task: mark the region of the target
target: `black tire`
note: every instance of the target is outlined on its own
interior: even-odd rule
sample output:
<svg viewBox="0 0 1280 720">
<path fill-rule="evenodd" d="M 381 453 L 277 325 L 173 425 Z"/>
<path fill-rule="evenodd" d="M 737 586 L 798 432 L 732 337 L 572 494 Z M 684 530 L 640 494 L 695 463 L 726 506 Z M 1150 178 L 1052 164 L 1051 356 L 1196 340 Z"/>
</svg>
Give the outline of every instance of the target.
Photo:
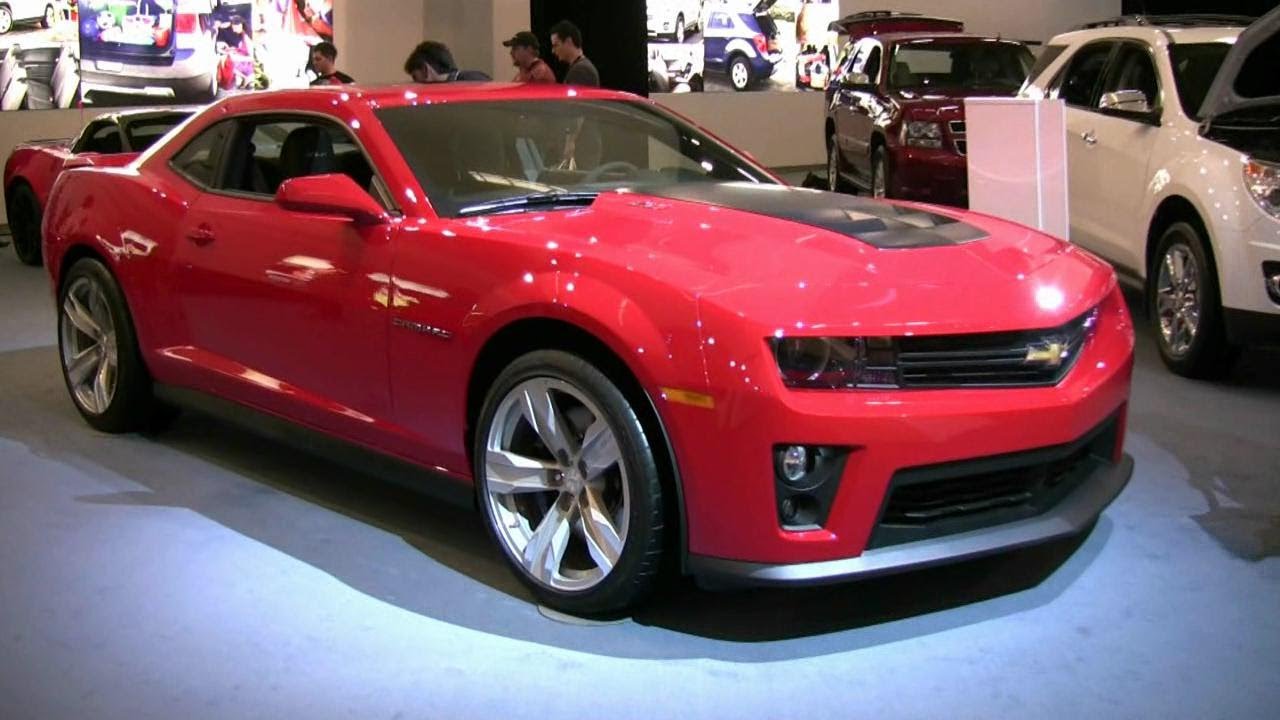
<svg viewBox="0 0 1280 720">
<path fill-rule="evenodd" d="M 56 20 L 56 10 L 52 4 L 47 4 L 44 14 L 41 21 L 41 26 L 46 29 L 51 28 Z"/>
<path fill-rule="evenodd" d="M 888 199 L 892 197 L 890 178 L 890 172 L 883 146 L 877 146 L 872 153 L 869 194 L 873 197 Z M 877 184 L 883 182 L 883 193 L 877 192 Z"/>
<path fill-rule="evenodd" d="M 845 193 L 850 191 L 850 187 L 843 177 L 840 172 L 840 163 L 837 137 L 834 133 L 828 136 L 827 149 L 828 156 L 827 165 L 827 191 Z"/>
<path fill-rule="evenodd" d="M 1166 228 L 1160 238 L 1147 275 L 1146 288 L 1147 303 L 1154 330 L 1156 344 L 1165 365 L 1174 373 L 1189 378 L 1209 379 L 1221 377 L 1229 371 L 1238 350 L 1226 338 L 1217 272 L 1202 232 L 1193 223 L 1177 222 Z M 1168 258 L 1177 257 L 1181 252 L 1194 261 L 1187 269 L 1194 268 L 1196 293 L 1190 303 L 1198 315 L 1198 322 L 1190 341 L 1184 349 L 1181 342 L 1166 337 L 1160 306 L 1162 267 Z M 1178 327 L 1174 322 L 1169 323 L 1171 329 Z"/>
<path fill-rule="evenodd" d="M 687 36 L 687 29 L 684 17 L 682 13 L 677 15 L 675 30 L 673 33 L 673 39 L 676 43 L 683 44 Z"/>
<path fill-rule="evenodd" d="M 691 77 L 689 84 L 690 92 L 703 92 L 705 88 L 703 74 L 696 74 Z"/>
<path fill-rule="evenodd" d="M 65 360 L 61 363 L 64 380 L 73 403 L 86 422 L 95 429 L 107 433 L 158 432 L 176 417 L 176 412 L 154 399 L 152 380 L 142 360 L 131 316 L 119 284 L 105 265 L 95 258 L 85 258 L 76 262 L 65 274 L 58 292 L 59 358 L 66 358 L 68 332 L 79 332 L 65 327 L 69 322 L 66 315 L 67 295 L 78 280 L 84 279 L 101 289 L 113 325 L 117 364 L 114 393 L 103 411 L 95 412 L 85 406 L 78 397 Z"/>
<path fill-rule="evenodd" d="M 649 72 L 649 91 L 652 93 L 665 93 L 670 92 L 670 86 L 668 77 L 655 71 Z"/>
<path fill-rule="evenodd" d="M 42 238 L 41 234 L 42 210 L 33 189 L 24 181 L 16 181 L 6 194 L 8 221 L 13 240 L 15 254 L 22 263 L 31 266 L 42 266 Z"/>
<path fill-rule="evenodd" d="M 655 454 L 640 419 L 623 392 L 589 362 L 563 351 L 536 351 L 518 358 L 499 375 L 489 390 L 476 427 L 473 460 L 477 498 L 488 532 L 514 573 L 542 604 L 562 612 L 584 616 L 616 615 L 632 609 L 651 594 L 658 576 L 663 552 L 663 491 Z M 505 397 L 523 383 L 541 378 L 566 383 L 589 398 L 600 410 L 615 438 L 626 475 L 618 474 L 629 490 L 628 526 L 617 562 L 596 584 L 588 589 L 570 592 L 554 588 L 534 578 L 499 534 L 487 490 L 490 481 L 485 470 L 490 431 Z"/>
<path fill-rule="evenodd" d="M 741 55 L 735 55 L 728 65 L 728 75 L 731 87 L 736 91 L 745 91 L 749 89 L 753 81 L 751 66 L 747 58 Z"/>
</svg>

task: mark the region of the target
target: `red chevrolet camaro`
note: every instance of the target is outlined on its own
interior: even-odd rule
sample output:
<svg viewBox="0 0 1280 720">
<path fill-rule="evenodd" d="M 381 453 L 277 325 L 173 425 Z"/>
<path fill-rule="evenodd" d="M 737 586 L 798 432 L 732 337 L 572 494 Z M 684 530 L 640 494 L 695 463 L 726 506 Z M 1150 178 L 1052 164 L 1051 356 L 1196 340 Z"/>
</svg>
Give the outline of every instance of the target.
<svg viewBox="0 0 1280 720">
<path fill-rule="evenodd" d="M 1110 267 L 1064 242 L 989 216 L 787 187 L 749 158 L 650 102 L 615 92 L 532 86 L 453 84 L 383 88 L 342 87 L 245 95 L 218 102 L 124 168 L 86 168 L 63 173 L 52 194 L 44 226 L 44 251 L 59 309 L 60 356 L 70 396 L 89 425 L 111 433 L 154 426 L 174 401 L 208 399 L 412 466 L 437 487 L 457 489 L 477 505 L 506 560 L 542 602 L 575 613 L 618 612 L 639 603 L 662 568 L 693 574 L 711 584 L 806 584 L 841 581 L 984 555 L 1084 532 L 1126 484 L 1133 464 L 1122 452 L 1134 346 L 1130 319 Z"/>
</svg>

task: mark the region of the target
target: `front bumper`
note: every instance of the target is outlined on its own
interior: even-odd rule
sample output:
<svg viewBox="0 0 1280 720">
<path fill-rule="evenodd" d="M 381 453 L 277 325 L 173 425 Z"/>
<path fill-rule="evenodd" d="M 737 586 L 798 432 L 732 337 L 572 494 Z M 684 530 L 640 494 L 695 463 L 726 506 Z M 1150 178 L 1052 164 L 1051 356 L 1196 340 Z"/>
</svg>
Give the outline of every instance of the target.
<svg viewBox="0 0 1280 720">
<path fill-rule="evenodd" d="M 948 148 L 936 149 L 908 147 L 900 147 L 895 150 L 890 171 L 890 195 L 896 198 L 968 208 L 967 176 L 967 159 Z"/>
<path fill-rule="evenodd" d="M 1132 475 L 1134 464 L 1131 456 L 1125 455 L 1120 462 L 1099 467 L 1070 495 L 1048 512 L 1016 522 L 910 543 L 869 550 L 857 557 L 820 562 L 789 564 L 763 564 L 692 555 L 689 559 L 689 569 L 699 582 L 714 587 L 752 586 L 817 585 L 862 579 L 959 562 L 1011 551 L 1078 535 L 1092 526 L 1102 512 L 1123 490 Z"/>
</svg>

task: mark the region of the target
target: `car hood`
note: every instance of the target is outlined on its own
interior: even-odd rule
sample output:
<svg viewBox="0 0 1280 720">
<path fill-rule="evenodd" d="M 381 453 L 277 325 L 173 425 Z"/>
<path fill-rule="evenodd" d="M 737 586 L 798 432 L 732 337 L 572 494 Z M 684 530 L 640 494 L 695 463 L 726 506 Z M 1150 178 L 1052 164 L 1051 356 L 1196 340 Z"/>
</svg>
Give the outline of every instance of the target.
<svg viewBox="0 0 1280 720">
<path fill-rule="evenodd" d="M 1199 116 L 1208 122 L 1228 113 L 1267 106 L 1280 107 L 1280 94 L 1263 94 L 1246 97 L 1240 94 L 1237 81 L 1242 71 L 1252 61 L 1251 70 L 1256 73 L 1264 72 L 1257 67 L 1266 65 L 1266 74 L 1272 77 L 1274 72 L 1273 55 L 1280 26 L 1280 8 L 1276 8 L 1257 20 L 1240 34 L 1224 60 L 1201 106 Z M 1271 48 L 1262 50 L 1266 57 L 1252 57 L 1257 50 L 1269 44 Z M 1274 79 L 1268 87 L 1274 89 Z"/>
<path fill-rule="evenodd" d="M 1110 267 L 1075 247 L 1024 227 L 981 215 L 921 205 L 882 202 L 806 189 L 745 183 L 693 183 L 633 193 L 604 193 L 590 208 L 558 214 L 559 223 L 522 216 L 495 217 L 492 222 L 518 222 L 545 242 L 551 230 L 563 270 L 598 275 L 593 271 L 639 273 L 769 330 L 798 328 L 835 333 L 928 334 L 978 332 L 1053 327 L 1079 316 L 1100 301 L 1115 283 Z"/>
</svg>

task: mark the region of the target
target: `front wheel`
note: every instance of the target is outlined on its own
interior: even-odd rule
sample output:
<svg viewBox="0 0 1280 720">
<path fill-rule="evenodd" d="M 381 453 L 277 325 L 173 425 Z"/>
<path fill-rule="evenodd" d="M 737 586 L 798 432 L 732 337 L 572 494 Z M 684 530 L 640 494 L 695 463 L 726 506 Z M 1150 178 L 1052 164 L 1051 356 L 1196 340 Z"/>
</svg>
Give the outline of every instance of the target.
<svg viewBox="0 0 1280 720">
<path fill-rule="evenodd" d="M 18 258 L 24 265 L 37 266 L 42 265 L 42 238 L 41 234 L 42 214 L 39 201 L 31 187 L 22 180 L 10 188 L 8 195 L 7 213 L 15 251 Z"/>
<path fill-rule="evenodd" d="M 630 402 L 618 388 L 595 367 L 577 356 L 558 351 L 539 351 L 522 356 L 504 370 L 490 389 L 477 426 L 473 463 L 478 501 L 490 532 L 518 577 L 544 605 L 567 613 L 587 615 L 614 614 L 632 608 L 652 590 L 661 558 L 663 524 L 661 483 L 651 443 Z"/>
<path fill-rule="evenodd" d="M 52 27 L 56 21 L 57 17 L 55 8 L 52 4 L 46 5 L 46 8 L 41 23 L 43 28 L 48 29 Z"/>
<path fill-rule="evenodd" d="M 737 91 L 744 91 L 748 89 L 752 80 L 752 71 L 748 60 L 743 56 L 739 55 L 734 57 L 729 66 L 729 76 L 732 87 Z"/>
<path fill-rule="evenodd" d="M 878 199 L 885 199 L 889 197 L 889 171 L 883 147 L 877 147 L 872 155 L 871 182 L 871 195 Z"/>
<path fill-rule="evenodd" d="M 1190 223 L 1178 222 L 1170 226 L 1161 237 L 1147 280 L 1147 291 L 1150 314 L 1156 325 L 1156 341 L 1163 361 L 1173 373 L 1194 378 L 1219 377 L 1229 369 L 1234 350 L 1226 339 L 1217 277 L 1208 257 L 1204 240 L 1198 230 Z"/>
<path fill-rule="evenodd" d="M 837 136 L 833 133 L 828 139 L 827 184 L 827 189 L 832 192 L 846 192 L 847 186 L 841 174 L 840 167 L 840 160 Z"/>
<path fill-rule="evenodd" d="M 677 17 L 675 26 L 674 39 L 676 43 L 683 43 L 685 42 L 687 30 L 684 15 L 680 14 Z"/>
</svg>

